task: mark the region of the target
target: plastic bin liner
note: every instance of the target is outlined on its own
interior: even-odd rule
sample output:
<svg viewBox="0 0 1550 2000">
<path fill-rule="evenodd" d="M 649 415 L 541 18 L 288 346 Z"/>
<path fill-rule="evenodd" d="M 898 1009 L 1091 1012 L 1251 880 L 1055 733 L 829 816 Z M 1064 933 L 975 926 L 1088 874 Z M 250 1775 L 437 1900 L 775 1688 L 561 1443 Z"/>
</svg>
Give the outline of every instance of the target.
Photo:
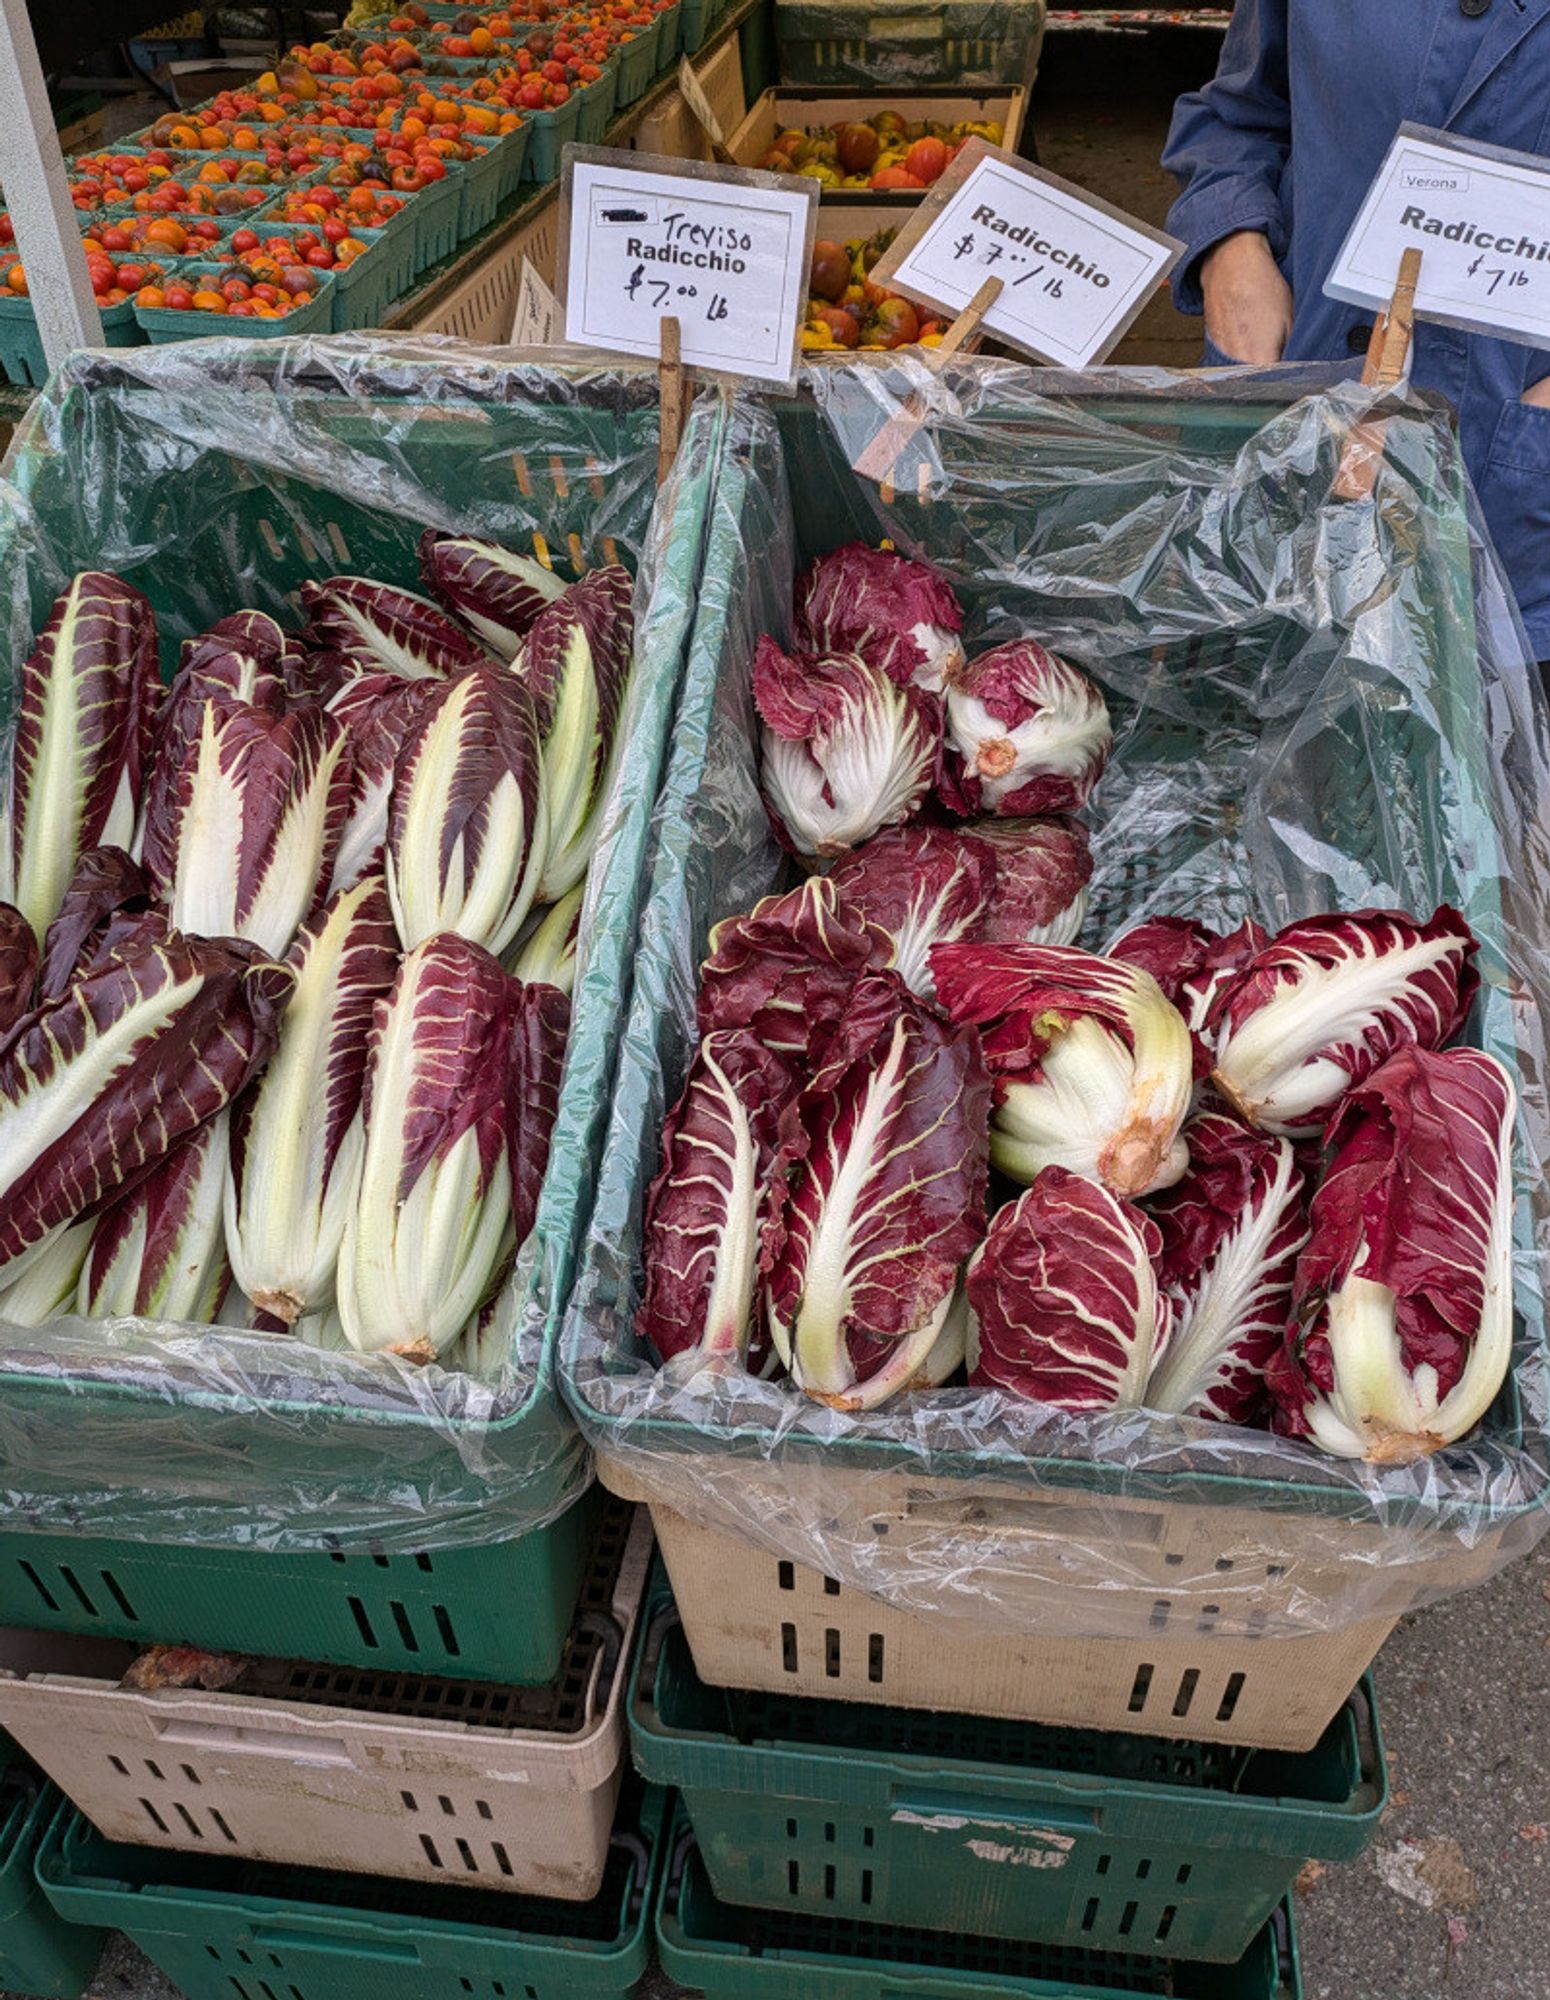
<svg viewBox="0 0 1550 2000">
<path fill-rule="evenodd" d="M 41 1330 L 0 1325 L 0 1518 L 6 1526 L 222 1547 L 443 1549 L 504 1540 L 555 1519 L 588 1485 L 591 1464 L 554 1384 L 553 1345 L 593 1171 L 628 978 L 644 847 L 690 623 L 720 411 L 713 401 L 694 411 L 672 479 L 657 495 L 657 382 L 652 368 L 521 365 L 452 340 L 345 337 L 246 344 L 222 339 L 121 355 L 77 354 L 55 378 L 14 440 L 0 488 L 0 769 L 8 763 L 16 671 L 53 596 L 79 567 L 118 571 L 152 597 L 169 666 L 182 639 L 244 605 L 299 623 L 295 589 L 304 578 L 351 570 L 418 588 L 415 545 L 425 525 L 478 532 L 530 552 L 541 535 L 561 574 L 617 556 L 637 571 L 637 661 L 622 725 L 631 736 L 591 872 L 564 1094 L 536 1229 L 498 1310 L 512 1337 L 485 1380 L 445 1367 L 311 1349 L 294 1339 L 136 1320 L 60 1320 Z"/>
<path fill-rule="evenodd" d="M 1547 1376 L 1541 1272 L 1550 1234 L 1541 1168 L 1548 1152 L 1543 1003 L 1550 986 L 1550 756 L 1544 699 L 1441 403 L 1404 390 L 1383 401 L 1387 445 L 1370 498 L 1342 501 L 1331 492 L 1353 422 L 1380 406 L 1374 393 L 1325 371 L 1243 372 L 1212 384 L 1151 370 L 1061 374 L 987 360 L 955 367 L 944 382 L 897 355 L 808 370 L 804 400 L 736 413 L 741 478 L 722 481 L 713 508 L 704 587 L 668 780 L 611 1130 L 562 1352 L 565 1388 L 612 1477 L 691 1518 L 909 1610 L 1053 1636 L 1144 1638 L 1158 1600 L 1199 1607 L 1202 1638 L 1331 1632 L 1444 1596 L 1529 1550 L 1547 1526 Z M 1116 715 L 1115 755 L 1089 812 L 1097 870 L 1085 941 L 1096 947 L 1147 914 L 1189 911 L 1225 929 L 1252 913 L 1271 926 L 1330 907 L 1460 905 L 1482 939 L 1483 997 L 1470 1028 L 1516 1075 L 1522 1099 L 1515 1276 L 1521 1321 L 1512 1380 L 1471 1439 L 1405 1468 L 1348 1463 L 1269 1433 L 1135 1412 L 1073 1415 L 965 1387 L 915 1395 L 861 1416 L 835 1413 L 779 1382 L 655 1369 L 635 1335 L 642 1199 L 692 1046 L 695 979 L 710 924 L 777 884 L 779 863 L 758 798 L 748 668 L 757 633 L 788 634 L 792 567 L 858 534 L 936 563 L 962 596 L 969 653 L 1028 629 L 1097 675 Z M 848 468 L 911 395 L 926 419 L 882 490 Z"/>
</svg>

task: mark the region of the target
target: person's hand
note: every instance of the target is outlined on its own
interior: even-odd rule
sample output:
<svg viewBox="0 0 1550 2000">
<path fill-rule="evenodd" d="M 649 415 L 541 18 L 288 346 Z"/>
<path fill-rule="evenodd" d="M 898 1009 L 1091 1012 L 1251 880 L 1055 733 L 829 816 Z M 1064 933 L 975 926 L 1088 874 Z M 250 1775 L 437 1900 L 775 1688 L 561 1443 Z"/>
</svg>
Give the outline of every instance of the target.
<svg viewBox="0 0 1550 2000">
<path fill-rule="evenodd" d="M 1550 376 L 1547 376 L 1524 392 L 1521 399 L 1523 403 L 1539 407 L 1550 408 Z"/>
<path fill-rule="evenodd" d="M 1200 264 L 1207 336 L 1215 347 L 1233 359 L 1255 365 L 1272 365 L 1280 361 L 1292 325 L 1293 296 L 1272 255 L 1265 235 L 1254 230 L 1231 234 L 1213 246 Z"/>
</svg>

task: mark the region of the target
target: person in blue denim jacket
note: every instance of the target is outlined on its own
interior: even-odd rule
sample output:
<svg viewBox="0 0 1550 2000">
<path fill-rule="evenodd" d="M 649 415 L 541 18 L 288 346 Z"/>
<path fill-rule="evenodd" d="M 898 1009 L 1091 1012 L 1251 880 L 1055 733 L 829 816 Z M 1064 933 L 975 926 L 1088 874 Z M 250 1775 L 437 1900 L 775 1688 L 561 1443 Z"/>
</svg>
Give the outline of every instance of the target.
<svg viewBox="0 0 1550 2000">
<path fill-rule="evenodd" d="M 1163 162 L 1182 184 L 1167 227 L 1188 245 L 1172 280 L 1180 309 L 1205 315 L 1206 365 L 1345 358 L 1366 353 L 1373 314 L 1324 296 L 1323 283 L 1398 127 L 1406 120 L 1526 152 L 1550 155 L 1550 0 L 1237 0 L 1215 79 L 1178 100 Z M 1422 323 L 1417 326 L 1412 372 L 1414 383 L 1445 394 L 1457 412 L 1463 451 L 1537 655 L 1550 661 L 1550 351 Z"/>
</svg>

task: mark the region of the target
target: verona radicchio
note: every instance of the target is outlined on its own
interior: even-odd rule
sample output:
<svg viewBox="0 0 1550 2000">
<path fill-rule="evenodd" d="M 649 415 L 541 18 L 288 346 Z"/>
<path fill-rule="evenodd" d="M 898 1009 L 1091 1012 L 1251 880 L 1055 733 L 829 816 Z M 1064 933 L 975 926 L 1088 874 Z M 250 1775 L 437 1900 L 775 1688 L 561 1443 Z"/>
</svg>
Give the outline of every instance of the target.
<svg viewBox="0 0 1550 2000">
<path fill-rule="evenodd" d="M 983 1234 L 989 1084 L 975 1034 L 948 1024 L 889 972 L 860 980 L 826 1050 L 786 1117 L 773 1179 L 783 1201 L 766 1228 L 763 1254 L 773 1343 L 796 1384 L 816 1399 L 845 1410 L 869 1409 L 910 1386 L 937 1344 L 950 1310 L 961 1265 Z"/>
<path fill-rule="evenodd" d="M 645 1291 L 637 1322 L 640 1332 L 663 1362 L 685 1353 L 743 1363 L 758 1329 L 760 1306 L 757 1289 L 760 1245 L 782 1110 L 797 1088 L 790 1067 L 745 1027 L 711 1032 L 702 1041 L 679 1099 L 664 1124 L 661 1166 L 647 1193 L 645 1217 Z"/>
<path fill-rule="evenodd" d="M 880 830 L 911 818 L 934 781 L 940 760 L 939 704 L 913 686 L 901 688 L 857 654 L 789 655 L 766 636 L 759 641 L 753 671 L 754 698 L 762 723 L 762 783 L 767 804 L 780 837 L 798 854 L 835 858 Z"/>
<path fill-rule="evenodd" d="M 886 829 L 838 861 L 828 877 L 840 899 L 861 917 L 887 932 L 893 943 L 893 968 L 912 990 L 928 1000 L 934 997 L 928 957 L 933 946 L 980 934 L 993 903 L 997 882 L 996 858 L 983 844 L 949 827 L 909 826 Z"/>
<path fill-rule="evenodd" d="M 813 562 L 798 581 L 795 597 L 795 644 L 800 652 L 819 654 L 856 653 L 902 687 L 912 683 L 939 695 L 964 662 L 961 642 L 962 612 L 949 585 L 927 565 L 887 550 L 852 542 Z"/>
<path fill-rule="evenodd" d="M 130 846 L 160 692 L 155 618 L 147 598 L 115 575 L 91 571 L 79 573 L 55 603 L 21 671 L 11 770 L 8 825 L 0 822 L 0 898 L 23 911 L 40 943 L 82 854 L 99 845 Z"/>
<path fill-rule="evenodd" d="M 942 780 L 943 801 L 957 812 L 1019 816 L 1072 812 L 1083 806 L 1104 770 L 1112 742 L 1110 718 L 1102 693 L 1085 674 L 1031 639 L 1009 642 L 968 662 L 947 689 L 947 744 Z"/>
<path fill-rule="evenodd" d="M 1052 1165 L 1041 1170 L 1016 1202 L 1000 1208 L 968 1268 L 966 1286 L 973 1317 L 968 1356 L 971 1383 L 1067 1410 L 1108 1410 L 1142 1405 L 1149 1376 L 1168 1343 L 1171 1307 L 1156 1285 L 1153 1262 L 1158 1244 L 1156 1225 L 1141 1211 L 1080 1174 Z"/>
<path fill-rule="evenodd" d="M 1472 963 L 1478 945 L 1459 912 L 1444 904 L 1425 922 L 1398 911 L 1376 910 L 1313 917 L 1289 924 L 1217 991 L 1205 1026 L 1215 1048 L 1214 1085 L 1241 1118 L 1265 1130 L 1293 1138 L 1320 1133 L 1347 1091 L 1406 1044 L 1437 1050 L 1461 1027 L 1479 978 Z"/>
<path fill-rule="evenodd" d="M 1093 864 L 1087 830 L 1076 820 L 1058 817 L 979 819 L 963 830 L 966 836 L 993 852 L 996 870 L 994 892 L 985 916 L 975 934 L 980 942 L 992 944 L 1072 944 L 1079 935 L 1086 913 Z"/>
<path fill-rule="evenodd" d="M 1512 1143 L 1516 1092 L 1500 1062 L 1474 1050 L 1431 1051 L 1411 1045 L 1403 1049 L 1350 1091 L 1328 1130 L 1334 1158 L 1311 1206 L 1311 1236 L 1296 1269 L 1296 1321 L 1270 1374 L 1282 1429 L 1311 1438 L 1331 1454 L 1386 1464 L 1411 1462 L 1465 1436 L 1488 1411 L 1506 1376 L 1512 1352 Z"/>
<path fill-rule="evenodd" d="M 1160 1232 L 1159 1279 L 1174 1308 L 1172 1338 L 1148 1385 L 1144 1402 L 1156 1410 L 1239 1423 L 1259 1422 L 1266 1410 L 1265 1367 L 1280 1348 L 1289 1319 L 1297 1255 L 1308 1236 L 1304 1184 L 1290 1141 L 1250 1131 L 1223 1113 L 1207 1110 L 1184 1128 L 1191 1160 L 1185 1177 L 1151 1203 L 1150 1213 Z"/>
<path fill-rule="evenodd" d="M 1046 1166 L 1059 1165 L 1094 1179 L 1122 1198 L 1136 1199 L 1178 1181 L 1189 1157 L 1180 1132 L 1191 1104 L 1193 1069 L 1189 1030 L 1149 973 L 1068 946 L 937 946 L 931 962 L 939 1002 L 957 1022 L 979 1026 L 996 1093 L 990 1157 L 1001 1171 L 1028 1184 Z"/>
<path fill-rule="evenodd" d="M 831 878 L 810 877 L 797 889 L 761 900 L 751 913 L 727 919 L 712 929 L 697 998 L 697 1026 L 702 1036 L 718 1029 L 749 1027 L 772 1052 L 799 1058 L 815 1057 L 844 1014 L 856 981 L 866 972 L 886 969 L 893 955 L 889 934 L 859 916 L 840 896 Z"/>
</svg>

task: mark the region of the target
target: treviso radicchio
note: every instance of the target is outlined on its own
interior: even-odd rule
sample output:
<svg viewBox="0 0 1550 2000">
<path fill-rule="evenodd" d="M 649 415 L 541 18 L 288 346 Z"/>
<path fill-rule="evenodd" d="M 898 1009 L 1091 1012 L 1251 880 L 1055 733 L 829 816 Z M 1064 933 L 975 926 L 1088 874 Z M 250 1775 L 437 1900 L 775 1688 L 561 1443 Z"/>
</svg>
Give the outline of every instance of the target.
<svg viewBox="0 0 1550 2000">
<path fill-rule="evenodd" d="M 772 1340 L 794 1382 L 816 1399 L 848 1412 L 872 1408 L 916 1380 L 944 1332 L 962 1264 L 983 1233 L 989 1086 L 975 1033 L 950 1025 L 888 972 L 858 980 L 834 1034 L 787 1115 L 773 1179 L 784 1200 L 767 1225 L 763 1250 Z"/>
<path fill-rule="evenodd" d="M 1185 1128 L 1190 1164 L 1185 1176 L 1149 1204 L 1160 1238 L 1157 1266 L 1162 1287 L 1173 1306 L 1173 1331 L 1167 1351 L 1152 1373 L 1144 1402 L 1155 1410 L 1238 1423 L 1260 1422 L 1267 1412 L 1265 1368 L 1282 1343 L 1290 1314 L 1296 1259 L 1308 1235 L 1303 1177 L 1289 1141 L 1251 1131 L 1220 1111 L 1205 1111 Z"/>
<path fill-rule="evenodd" d="M 1170 1304 L 1157 1287 L 1153 1264 L 1158 1248 L 1157 1227 L 1142 1211 L 1083 1176 L 1052 1165 L 1041 1170 L 1017 1201 L 999 1210 L 968 1268 L 966 1287 L 973 1316 L 968 1351 L 971 1384 L 1075 1412 L 1140 1406 L 1146 1399 L 1146 1384 L 1169 1339 Z"/>
<path fill-rule="evenodd" d="M 1214 1086 L 1244 1120 L 1268 1131 L 1298 1138 L 1319 1133 L 1351 1087 L 1360 1084 L 1386 1059 L 1407 1044 L 1437 1050 L 1458 1032 L 1479 979 L 1472 962 L 1478 945 L 1462 915 L 1444 904 L 1425 922 L 1398 911 L 1376 910 L 1319 916 L 1292 923 L 1257 953 L 1215 994 L 1205 1027 L 1215 1046 Z"/>
<path fill-rule="evenodd" d="M 787 1056 L 809 1057 L 840 1022 L 857 979 L 865 972 L 886 969 L 893 953 L 888 933 L 859 916 L 841 897 L 832 878 L 810 877 L 798 889 L 762 900 L 750 914 L 727 919 L 711 932 L 708 955 L 702 968 L 697 1007 L 698 1030 L 702 1036 L 723 1028 L 749 1028 L 768 1049 Z"/>
<path fill-rule="evenodd" d="M 1333 1162 L 1311 1205 L 1311 1235 L 1297 1268 L 1295 1322 L 1270 1376 L 1283 1430 L 1310 1437 L 1333 1455 L 1388 1464 L 1411 1462 L 1461 1438 L 1486 1414 L 1506 1376 L 1512 1349 L 1511 1156 L 1516 1094 L 1504 1068 L 1490 1056 L 1464 1048 L 1438 1053 L 1413 1045 L 1403 1048 L 1350 1091 L 1328 1130 Z"/>
<path fill-rule="evenodd" d="M 900 688 L 885 672 L 854 653 L 788 655 L 768 636 L 759 640 L 753 671 L 754 698 L 762 724 L 762 789 L 778 834 L 796 854 L 834 858 L 884 828 L 910 819 L 930 789 L 939 769 L 941 733 L 938 704 L 913 685 Z"/>
<path fill-rule="evenodd" d="M 87 1317 L 137 1316 L 209 1324 L 220 1310 L 231 1281 L 222 1220 L 229 1112 L 222 1114 L 182 1141 L 139 1185 L 110 1204 L 97 1221 L 78 1282 L 77 1311 Z"/>
<path fill-rule="evenodd" d="M 942 798 L 954 811 L 1015 816 L 1073 812 L 1083 806 L 1103 772 L 1113 741 L 1108 709 L 1100 690 L 1085 674 L 1032 640 L 1019 638 L 969 661 L 949 684 L 947 691 L 947 750 L 942 780 Z"/>
<path fill-rule="evenodd" d="M 31 924 L 21 911 L 10 905 L 0 903 L 0 1041 L 29 1008 L 39 962 L 38 942 Z"/>
<path fill-rule="evenodd" d="M 419 543 L 419 566 L 426 585 L 450 612 L 462 621 L 494 656 L 507 661 L 514 659 L 528 631 L 547 604 L 560 596 L 566 584 L 541 563 L 479 538 L 447 534 L 427 528 Z"/>
<path fill-rule="evenodd" d="M 704 1038 L 664 1130 L 661 1168 L 648 1190 L 645 1213 L 646 1289 L 636 1324 L 663 1361 L 685 1353 L 744 1363 L 760 1319 L 758 1280 L 760 1242 L 783 1108 L 796 1089 L 789 1064 L 745 1027 L 713 1031 Z"/>
<path fill-rule="evenodd" d="M 951 588 L 929 566 L 886 550 L 852 542 L 813 562 L 798 581 L 795 600 L 795 644 L 800 651 L 813 654 L 854 653 L 902 687 L 912 683 L 939 695 L 960 669 L 964 656 L 959 638 L 963 615 Z"/>
<path fill-rule="evenodd" d="M 343 653 L 367 665 L 410 678 L 447 676 L 488 661 L 490 656 L 478 642 L 438 606 L 412 592 L 368 578 L 356 576 L 338 576 L 301 585 L 301 602 L 309 618 L 308 641 L 316 649 Z"/>
<path fill-rule="evenodd" d="M 1000 1171 L 1028 1184 L 1047 1166 L 1058 1165 L 1095 1180 L 1123 1199 L 1135 1199 L 1173 1184 L 1185 1171 L 1188 1155 L 1181 1133 L 1194 1090 L 1191 1039 L 1183 1019 L 1148 972 L 1070 947 L 953 945 L 937 946 L 930 959 L 938 1000 L 956 1022 L 979 1026 L 996 1094 L 990 1156 Z"/>
</svg>

